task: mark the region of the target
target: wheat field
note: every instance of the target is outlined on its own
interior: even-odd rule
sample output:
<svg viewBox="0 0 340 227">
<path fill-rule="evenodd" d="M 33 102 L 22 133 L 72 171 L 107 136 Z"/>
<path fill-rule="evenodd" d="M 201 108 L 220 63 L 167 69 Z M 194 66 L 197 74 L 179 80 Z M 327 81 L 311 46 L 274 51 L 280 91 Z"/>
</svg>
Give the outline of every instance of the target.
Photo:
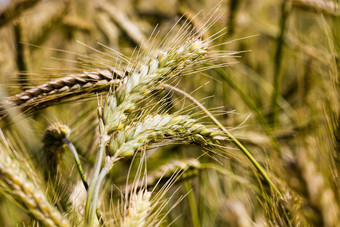
<svg viewBox="0 0 340 227">
<path fill-rule="evenodd" d="M 340 0 L 226 0 L 222 1 L 196 0 L 115 0 L 1 0 L 0 6 L 0 226 L 125 226 L 131 227 L 154 226 L 236 226 L 240 227 L 261 226 L 340 226 L 340 158 L 339 100 L 340 44 Z"/>
</svg>

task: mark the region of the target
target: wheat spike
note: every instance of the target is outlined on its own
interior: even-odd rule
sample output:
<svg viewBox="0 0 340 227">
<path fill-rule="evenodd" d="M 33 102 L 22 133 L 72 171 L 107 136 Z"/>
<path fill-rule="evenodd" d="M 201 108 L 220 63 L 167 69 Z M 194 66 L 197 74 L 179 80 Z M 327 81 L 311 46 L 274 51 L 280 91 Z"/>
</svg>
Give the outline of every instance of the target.
<svg viewBox="0 0 340 227">
<path fill-rule="evenodd" d="M 219 130 L 208 128 L 188 116 L 182 115 L 175 116 L 166 114 L 161 115 L 146 116 L 144 120 L 128 126 L 119 131 L 115 136 L 116 139 L 112 140 L 109 145 L 109 151 L 112 155 L 123 156 L 128 156 L 133 155 L 136 150 L 146 145 L 153 140 L 161 138 L 165 139 L 167 137 L 176 140 L 181 140 L 198 143 L 205 146 L 218 139 L 226 139 Z"/>
<path fill-rule="evenodd" d="M 7 100 L 9 104 L 17 106 L 23 111 L 28 110 L 34 107 L 34 111 L 47 107 L 71 97 L 88 93 L 93 93 L 103 91 L 103 90 L 108 91 L 110 87 L 115 87 L 119 85 L 128 72 L 124 72 L 114 68 L 104 70 L 97 70 L 80 74 L 70 75 L 56 79 L 32 88 L 11 97 Z"/>
<path fill-rule="evenodd" d="M 16 161 L 11 158 L 7 153 L 10 152 L 2 132 L 0 132 L 1 136 L 0 147 L 0 188 L 3 190 L 21 205 L 22 205 L 23 209 L 30 214 L 45 226 L 69 226 L 67 220 L 63 218 L 61 214 L 49 203 L 42 192 L 29 178 L 25 171 L 20 168 L 20 164 Z"/>
<path fill-rule="evenodd" d="M 120 226 L 123 227 L 141 227 L 145 225 L 146 221 L 146 219 L 151 208 L 151 200 L 150 202 L 151 193 L 145 190 L 140 190 L 140 191 L 133 193 L 130 194 L 130 201 L 128 209 L 126 211 L 126 216 L 124 216 Z"/>
</svg>

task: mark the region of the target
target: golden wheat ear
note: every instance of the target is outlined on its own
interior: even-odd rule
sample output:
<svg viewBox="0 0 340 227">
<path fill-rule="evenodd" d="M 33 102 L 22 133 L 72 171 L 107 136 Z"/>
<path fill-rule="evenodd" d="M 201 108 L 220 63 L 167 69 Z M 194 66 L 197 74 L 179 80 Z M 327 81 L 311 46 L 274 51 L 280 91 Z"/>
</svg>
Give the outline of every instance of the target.
<svg viewBox="0 0 340 227">
<path fill-rule="evenodd" d="M 45 226 L 70 226 L 67 220 L 55 209 L 53 205 L 49 203 L 43 192 L 38 185 L 34 183 L 29 177 L 27 173 L 22 169 L 20 163 L 8 155 L 12 152 L 8 142 L 0 130 L 0 187 L 1 191 L 5 193 L 16 201 L 27 213 L 31 215 L 37 220 Z"/>
</svg>

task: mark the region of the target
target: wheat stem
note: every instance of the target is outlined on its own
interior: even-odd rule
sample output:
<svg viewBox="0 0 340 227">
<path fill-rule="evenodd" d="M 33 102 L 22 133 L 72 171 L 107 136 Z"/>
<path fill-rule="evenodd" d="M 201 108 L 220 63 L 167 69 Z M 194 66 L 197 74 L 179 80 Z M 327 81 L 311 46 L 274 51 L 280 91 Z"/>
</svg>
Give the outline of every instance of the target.
<svg viewBox="0 0 340 227">
<path fill-rule="evenodd" d="M 97 209 L 97 205 L 99 194 L 100 189 L 103 181 L 106 176 L 109 172 L 110 170 L 113 166 L 115 162 L 115 161 L 119 160 L 115 157 L 112 157 L 109 162 L 106 162 L 106 163 L 100 172 L 97 179 L 93 192 L 91 204 L 89 214 L 89 225 L 92 226 L 94 221 L 95 211 L 97 212 L 98 215 L 99 210 Z"/>
<path fill-rule="evenodd" d="M 77 153 L 76 149 L 72 143 L 68 138 L 63 138 L 62 140 L 67 146 L 72 153 L 76 163 L 77 168 L 82 180 L 84 186 L 87 191 L 88 189 L 88 184 L 85 177 L 80 161 L 79 157 Z"/>
<path fill-rule="evenodd" d="M 84 186 L 86 190 L 87 192 L 88 190 L 88 184 L 83 171 L 78 154 L 77 153 L 76 149 L 71 141 L 67 138 L 63 138 L 62 140 L 67 146 L 71 151 L 74 157 L 78 171 L 80 175 Z M 101 226 L 105 226 L 103 221 L 102 216 L 99 210 L 97 208 L 96 210 L 96 215 L 99 222 L 100 222 Z"/>
<path fill-rule="evenodd" d="M 273 112 L 272 119 L 273 124 L 273 128 L 281 123 L 279 117 L 280 119 L 279 113 L 280 115 L 280 102 L 281 90 L 282 74 L 281 70 L 282 66 L 284 50 L 283 46 L 285 37 L 286 35 L 288 20 L 289 15 L 291 6 L 291 2 L 289 1 L 283 0 L 285 1 L 282 1 L 281 11 L 280 26 L 280 33 L 277 39 L 275 55 L 274 60 L 273 85 L 272 104 L 271 102 Z"/>
<path fill-rule="evenodd" d="M 198 217 L 197 205 L 195 197 L 192 186 L 191 185 L 190 181 L 185 181 L 184 184 L 185 187 L 188 194 L 187 193 L 189 205 L 192 219 L 192 223 L 193 227 L 199 227 L 201 226 L 199 216 Z"/>
<path fill-rule="evenodd" d="M 87 200 L 86 202 L 85 213 L 87 220 L 91 227 L 93 224 L 94 219 L 93 216 L 93 212 L 89 212 L 94 209 L 94 210 L 97 208 L 93 208 L 92 203 L 93 203 L 92 198 L 97 181 L 99 175 L 102 162 L 104 154 L 106 143 L 106 139 L 104 135 L 100 136 L 100 144 L 98 150 L 96 161 L 94 168 L 94 170 L 90 185 L 88 192 Z"/>
</svg>

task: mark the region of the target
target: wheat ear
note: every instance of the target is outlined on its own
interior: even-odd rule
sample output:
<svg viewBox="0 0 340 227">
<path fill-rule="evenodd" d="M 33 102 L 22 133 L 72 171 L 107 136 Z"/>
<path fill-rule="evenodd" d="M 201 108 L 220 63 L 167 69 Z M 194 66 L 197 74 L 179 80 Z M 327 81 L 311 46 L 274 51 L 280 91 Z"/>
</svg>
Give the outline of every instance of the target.
<svg viewBox="0 0 340 227">
<path fill-rule="evenodd" d="M 34 108 L 34 111 L 45 108 L 66 99 L 88 93 L 94 93 L 102 91 L 108 91 L 110 87 L 116 87 L 120 84 L 122 79 L 129 73 L 121 71 L 115 68 L 104 70 L 96 70 L 79 74 L 70 75 L 53 80 L 27 90 L 7 99 L 7 102 L 12 105 L 19 107 L 23 111 L 29 111 Z"/>
<path fill-rule="evenodd" d="M 92 202 L 90 202 L 87 215 L 94 215 L 94 210 L 100 187 L 102 182 L 115 162 L 121 157 L 133 155 L 135 151 L 146 145 L 151 141 L 157 138 L 165 138 L 166 136 L 173 139 L 177 138 L 182 140 L 195 142 L 205 146 L 219 139 L 223 138 L 218 130 L 206 128 L 204 125 L 198 123 L 193 119 L 188 116 L 176 116 L 165 114 L 163 115 L 147 116 L 144 120 L 125 127 L 116 133 L 115 138 L 109 145 L 109 151 L 111 151 L 112 157 L 107 157 L 105 165 L 98 175 L 95 186 L 93 186 L 93 192 Z"/>
<path fill-rule="evenodd" d="M 150 200 L 151 194 L 151 193 L 146 190 L 141 190 L 133 194 L 132 192 L 130 195 L 130 199 L 129 206 L 124 217 L 122 219 L 120 226 L 123 227 L 140 227 L 145 226 L 146 220 L 147 217 L 152 205 Z"/>
<path fill-rule="evenodd" d="M 1 139 L 0 144 L 0 183 L 1 189 L 6 191 L 10 195 L 20 204 L 23 206 L 24 210 L 30 214 L 45 226 L 69 226 L 67 220 L 63 218 L 61 214 L 49 203 L 42 192 L 29 178 L 25 171 L 20 168 L 20 164 L 11 158 L 7 153 L 11 152 L 9 147 L 1 131 L 0 130 L 0 135 Z"/>
<path fill-rule="evenodd" d="M 205 146 L 217 141 L 226 139 L 221 131 L 215 129 L 211 129 L 199 123 L 194 119 L 189 116 L 183 115 L 172 115 L 164 114 L 162 115 L 146 116 L 144 119 L 131 125 L 125 127 L 116 134 L 114 139 L 109 143 L 109 151 L 112 156 L 118 156 L 118 157 L 134 155 L 135 151 L 153 141 L 160 139 L 165 139 L 167 138 L 175 140 L 182 140 L 186 142 L 193 142 Z"/>
</svg>

